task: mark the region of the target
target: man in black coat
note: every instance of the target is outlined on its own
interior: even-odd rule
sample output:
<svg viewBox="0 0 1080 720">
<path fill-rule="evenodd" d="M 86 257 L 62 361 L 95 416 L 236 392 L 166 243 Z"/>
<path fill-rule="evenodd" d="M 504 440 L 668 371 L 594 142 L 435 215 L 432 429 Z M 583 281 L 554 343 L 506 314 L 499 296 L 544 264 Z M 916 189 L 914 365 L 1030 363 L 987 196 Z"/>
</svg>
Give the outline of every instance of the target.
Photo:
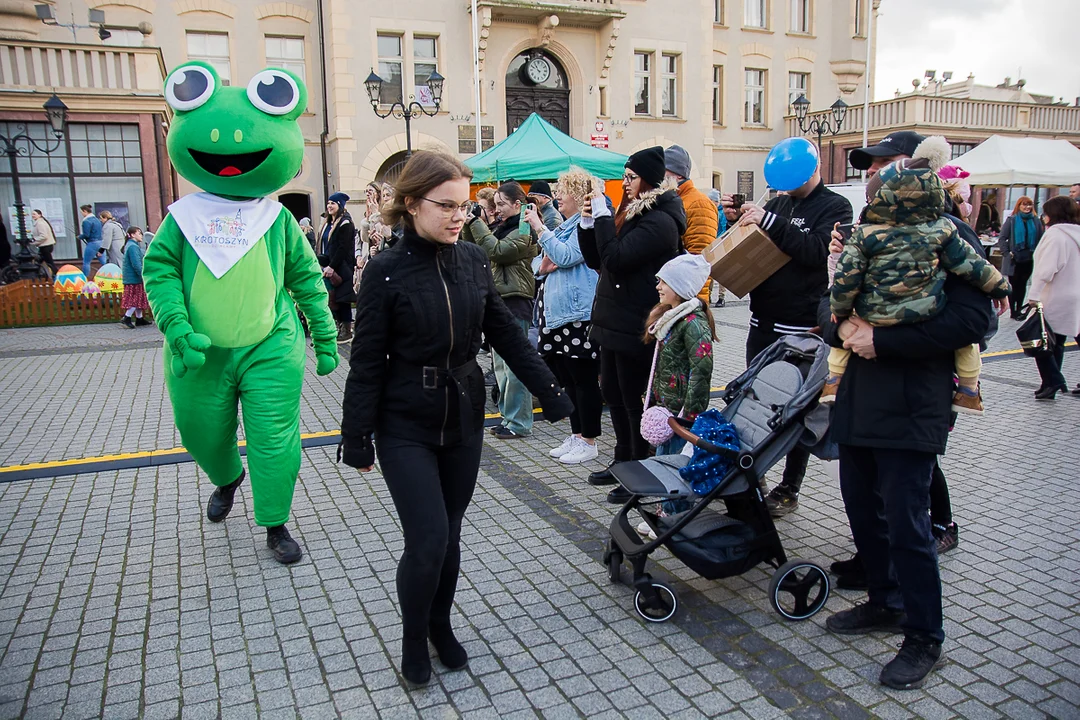
<svg viewBox="0 0 1080 720">
<path fill-rule="evenodd" d="M 746 342 L 746 365 L 783 335 L 811 331 L 817 324 L 818 302 L 828 286 L 828 249 L 831 231 L 836 223 L 851 223 L 853 210 L 848 200 L 824 186 L 819 167 L 804 185 L 767 203 L 763 208 L 749 203 L 740 209 L 740 222 L 757 224 L 778 248 L 791 257 L 790 261 L 750 292 L 750 327 Z M 782 480 L 765 498 L 771 514 L 778 518 L 798 508 L 798 497 L 810 454 L 806 448 L 797 445 L 787 457 Z M 730 195 L 722 199 L 731 220 L 736 218 L 730 210 Z"/>
<path fill-rule="evenodd" d="M 855 351 L 837 395 L 830 432 L 840 447 L 840 485 L 853 537 L 866 574 L 869 601 L 831 616 L 825 625 L 838 634 L 860 634 L 878 631 L 904 632 L 905 639 L 897 656 L 883 668 L 879 681 L 898 690 L 921 687 L 929 673 L 943 661 L 941 645 L 944 639 L 940 578 L 928 511 L 931 474 L 938 455 L 944 453 L 950 425 L 955 351 L 988 335 L 994 316 L 987 296 L 950 273 L 944 286 L 949 299 L 943 311 L 932 319 L 915 324 L 876 328 L 856 318 L 837 327 L 829 322 L 828 304 L 823 302 L 820 320 L 825 341 Z"/>
</svg>

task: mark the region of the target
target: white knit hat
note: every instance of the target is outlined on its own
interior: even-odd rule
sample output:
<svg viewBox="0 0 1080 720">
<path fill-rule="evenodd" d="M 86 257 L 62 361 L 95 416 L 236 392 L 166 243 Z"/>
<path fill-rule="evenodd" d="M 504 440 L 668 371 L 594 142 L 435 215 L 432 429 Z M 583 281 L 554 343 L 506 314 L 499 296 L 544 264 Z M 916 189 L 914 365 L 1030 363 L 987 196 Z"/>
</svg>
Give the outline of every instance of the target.
<svg viewBox="0 0 1080 720">
<path fill-rule="evenodd" d="M 658 271 L 656 276 L 663 281 L 683 300 L 688 300 L 697 296 L 709 278 L 711 268 L 708 262 L 700 255 L 690 254 L 682 254 L 669 261 Z"/>
</svg>

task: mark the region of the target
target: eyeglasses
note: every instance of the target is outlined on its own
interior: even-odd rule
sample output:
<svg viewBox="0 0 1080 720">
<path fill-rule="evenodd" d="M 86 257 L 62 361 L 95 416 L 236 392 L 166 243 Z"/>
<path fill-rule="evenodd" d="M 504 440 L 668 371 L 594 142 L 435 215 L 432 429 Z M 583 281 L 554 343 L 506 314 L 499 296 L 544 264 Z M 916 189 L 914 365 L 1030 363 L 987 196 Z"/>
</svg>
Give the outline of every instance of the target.
<svg viewBox="0 0 1080 720">
<path fill-rule="evenodd" d="M 458 210 L 467 215 L 471 209 L 472 205 L 471 201 L 467 201 L 459 205 L 455 203 L 437 201 L 424 197 L 420 198 L 439 207 L 445 215 L 452 216 Z"/>
<path fill-rule="evenodd" d="M 640 176 L 633 173 L 628 172 L 623 175 L 623 182 L 630 183 L 640 178 Z"/>
</svg>

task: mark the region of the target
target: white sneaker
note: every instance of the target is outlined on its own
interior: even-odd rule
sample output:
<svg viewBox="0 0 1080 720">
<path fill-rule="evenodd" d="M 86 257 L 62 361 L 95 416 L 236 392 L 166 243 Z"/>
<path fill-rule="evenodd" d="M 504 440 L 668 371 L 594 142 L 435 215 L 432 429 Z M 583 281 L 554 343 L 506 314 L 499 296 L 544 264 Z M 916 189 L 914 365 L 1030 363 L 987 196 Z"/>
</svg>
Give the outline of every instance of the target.
<svg viewBox="0 0 1080 720">
<path fill-rule="evenodd" d="M 656 540 L 657 536 L 647 522 L 643 521 L 635 528 L 641 536 L 646 537 L 651 540 Z"/>
<path fill-rule="evenodd" d="M 549 456 L 555 458 L 559 458 L 575 449 L 576 445 L 576 436 L 570 435 L 565 439 L 561 445 L 549 451 Z"/>
<path fill-rule="evenodd" d="M 584 440 L 574 437 L 575 443 L 573 450 L 559 458 L 559 461 L 566 464 L 576 464 L 596 459 L 598 456 L 598 450 L 596 444 L 590 444 Z"/>
</svg>

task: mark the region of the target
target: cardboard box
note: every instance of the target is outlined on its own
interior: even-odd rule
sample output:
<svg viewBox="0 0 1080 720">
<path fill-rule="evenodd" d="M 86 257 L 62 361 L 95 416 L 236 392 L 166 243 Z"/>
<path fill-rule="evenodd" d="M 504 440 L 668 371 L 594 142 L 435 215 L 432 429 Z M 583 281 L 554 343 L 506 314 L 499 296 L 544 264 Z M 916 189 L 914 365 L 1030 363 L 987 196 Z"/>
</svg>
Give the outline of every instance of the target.
<svg viewBox="0 0 1080 720">
<path fill-rule="evenodd" d="M 753 224 L 736 227 L 719 238 L 701 254 L 711 265 L 711 276 L 739 298 L 743 297 L 791 260 L 789 256 L 780 251 L 759 227 Z"/>
</svg>

